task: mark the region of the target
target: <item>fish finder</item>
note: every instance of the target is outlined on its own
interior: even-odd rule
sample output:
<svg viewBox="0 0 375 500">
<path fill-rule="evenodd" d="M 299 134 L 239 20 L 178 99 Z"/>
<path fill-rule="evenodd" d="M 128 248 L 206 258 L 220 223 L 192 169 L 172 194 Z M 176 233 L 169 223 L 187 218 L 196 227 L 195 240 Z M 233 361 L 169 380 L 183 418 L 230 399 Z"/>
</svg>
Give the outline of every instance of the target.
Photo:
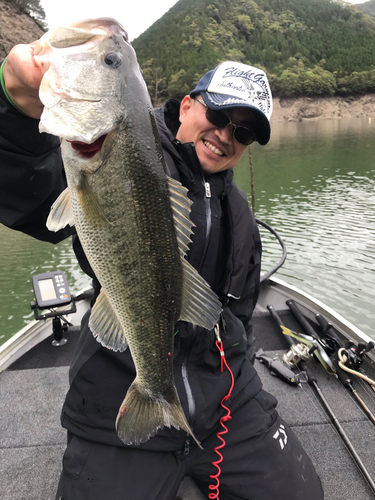
<svg viewBox="0 0 375 500">
<path fill-rule="evenodd" d="M 68 341 L 64 338 L 64 334 L 67 330 L 70 323 L 62 316 L 64 315 L 76 312 L 75 297 L 70 292 L 65 273 L 62 271 L 54 271 L 35 275 L 31 278 L 35 297 L 35 301 L 31 302 L 31 308 L 34 312 L 34 316 L 36 320 L 43 320 L 49 318 L 53 318 L 52 324 L 54 339 L 51 344 L 58 347 L 63 345 Z M 39 310 L 45 310 L 46 308 L 50 311 L 39 314 Z M 65 305 L 64 309 L 60 308 Z"/>
<path fill-rule="evenodd" d="M 72 299 L 66 277 L 64 271 L 55 271 L 34 275 L 32 281 L 36 302 L 39 309 L 53 308 L 71 303 Z"/>
</svg>

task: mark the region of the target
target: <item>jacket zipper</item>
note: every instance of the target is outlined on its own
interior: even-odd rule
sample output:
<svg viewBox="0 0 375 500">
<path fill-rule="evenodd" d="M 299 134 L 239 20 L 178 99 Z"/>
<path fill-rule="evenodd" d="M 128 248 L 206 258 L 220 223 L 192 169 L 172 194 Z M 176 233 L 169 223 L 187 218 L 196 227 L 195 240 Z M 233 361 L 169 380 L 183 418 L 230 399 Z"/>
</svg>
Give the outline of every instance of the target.
<svg viewBox="0 0 375 500">
<path fill-rule="evenodd" d="M 188 376 L 188 370 L 187 366 L 190 353 L 191 347 L 197 334 L 197 326 L 193 324 L 193 338 L 188 351 L 185 356 L 181 367 L 183 383 L 187 397 L 189 416 L 189 422 L 192 427 L 195 422 L 196 407 L 194 398 Z M 203 171 L 202 174 L 202 181 L 204 186 L 206 215 L 206 238 L 204 250 L 199 264 L 198 271 L 200 274 L 208 248 L 211 231 L 211 187 L 209 182 L 204 178 Z M 184 447 L 184 455 L 188 455 L 190 451 L 190 435 L 187 434 Z M 195 149 L 193 151 L 197 161 L 199 162 Z"/>
<path fill-rule="evenodd" d="M 205 191 L 205 197 L 206 219 L 206 235 L 204 251 L 203 251 L 198 270 L 199 274 L 200 273 L 205 258 L 207 253 L 211 232 L 212 223 L 211 222 L 211 187 L 209 182 L 203 178 L 204 187 Z"/>
</svg>

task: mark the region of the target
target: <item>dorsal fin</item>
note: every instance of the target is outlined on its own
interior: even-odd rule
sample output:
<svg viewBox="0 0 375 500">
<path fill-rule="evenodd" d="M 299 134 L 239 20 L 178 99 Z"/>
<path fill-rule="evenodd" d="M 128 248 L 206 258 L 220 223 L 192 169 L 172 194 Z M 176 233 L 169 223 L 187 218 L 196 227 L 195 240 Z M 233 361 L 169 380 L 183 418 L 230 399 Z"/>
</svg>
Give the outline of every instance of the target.
<svg viewBox="0 0 375 500">
<path fill-rule="evenodd" d="M 190 208 L 193 202 L 186 195 L 188 191 L 182 184 L 175 180 L 168 177 L 168 184 L 174 219 L 174 223 L 182 262 L 183 276 L 182 305 L 179 319 L 185 321 L 198 325 L 210 330 L 214 327 L 218 320 L 221 312 L 221 304 L 216 294 L 212 291 L 207 283 L 184 257 L 188 249 L 188 245 L 191 241 L 190 237 L 194 225 L 190 219 Z"/>
<path fill-rule="evenodd" d="M 194 225 L 190 219 L 190 209 L 192 202 L 187 196 L 188 190 L 179 182 L 167 176 L 171 205 L 173 213 L 175 229 L 181 257 L 185 255 L 188 249 L 188 244 L 191 243 L 190 235 L 193 233 L 192 229 Z"/>
</svg>

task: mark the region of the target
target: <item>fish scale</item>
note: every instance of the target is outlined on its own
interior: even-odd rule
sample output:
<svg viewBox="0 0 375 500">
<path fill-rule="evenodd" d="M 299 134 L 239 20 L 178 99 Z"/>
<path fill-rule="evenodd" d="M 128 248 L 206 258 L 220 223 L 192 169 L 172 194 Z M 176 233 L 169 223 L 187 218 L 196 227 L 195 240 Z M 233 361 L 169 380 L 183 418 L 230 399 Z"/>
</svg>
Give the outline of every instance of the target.
<svg viewBox="0 0 375 500">
<path fill-rule="evenodd" d="M 39 96 L 45 105 L 39 129 L 62 137 L 62 153 L 68 186 L 52 207 L 47 223 L 48 229 L 56 231 L 68 224 L 74 224 L 86 255 L 102 287 L 92 311 L 89 324 L 95 338 L 106 348 L 121 352 L 129 347 L 135 364 L 136 376 L 119 410 L 115 426 L 120 439 L 127 444 L 143 443 L 165 426 L 184 429 L 196 439 L 188 424 L 179 400 L 173 377 L 173 343 L 175 321 L 184 320 L 212 330 L 221 312 L 221 302 L 185 258 L 193 225 L 189 218 L 191 201 L 186 196 L 187 190 L 178 182 L 168 177 L 150 99 L 133 50 L 121 25 L 114 20 L 100 19 L 81 22 L 66 28 L 56 28 L 42 37 L 36 60 L 42 60 L 44 74 Z M 67 78 L 66 70 L 75 67 L 71 83 Z M 89 77 L 90 85 L 84 85 Z"/>
</svg>

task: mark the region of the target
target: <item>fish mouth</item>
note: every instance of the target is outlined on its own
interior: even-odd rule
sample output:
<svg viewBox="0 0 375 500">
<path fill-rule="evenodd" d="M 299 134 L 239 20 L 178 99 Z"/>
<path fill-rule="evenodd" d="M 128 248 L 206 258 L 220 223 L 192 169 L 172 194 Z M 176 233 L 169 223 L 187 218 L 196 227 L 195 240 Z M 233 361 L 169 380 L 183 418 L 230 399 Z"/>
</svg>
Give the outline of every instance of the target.
<svg viewBox="0 0 375 500">
<path fill-rule="evenodd" d="M 88 144 L 80 141 L 68 141 L 71 145 L 72 149 L 76 151 L 81 158 L 85 159 L 89 159 L 93 157 L 101 150 L 103 143 L 107 136 L 106 134 L 101 136 L 92 143 Z"/>
</svg>

